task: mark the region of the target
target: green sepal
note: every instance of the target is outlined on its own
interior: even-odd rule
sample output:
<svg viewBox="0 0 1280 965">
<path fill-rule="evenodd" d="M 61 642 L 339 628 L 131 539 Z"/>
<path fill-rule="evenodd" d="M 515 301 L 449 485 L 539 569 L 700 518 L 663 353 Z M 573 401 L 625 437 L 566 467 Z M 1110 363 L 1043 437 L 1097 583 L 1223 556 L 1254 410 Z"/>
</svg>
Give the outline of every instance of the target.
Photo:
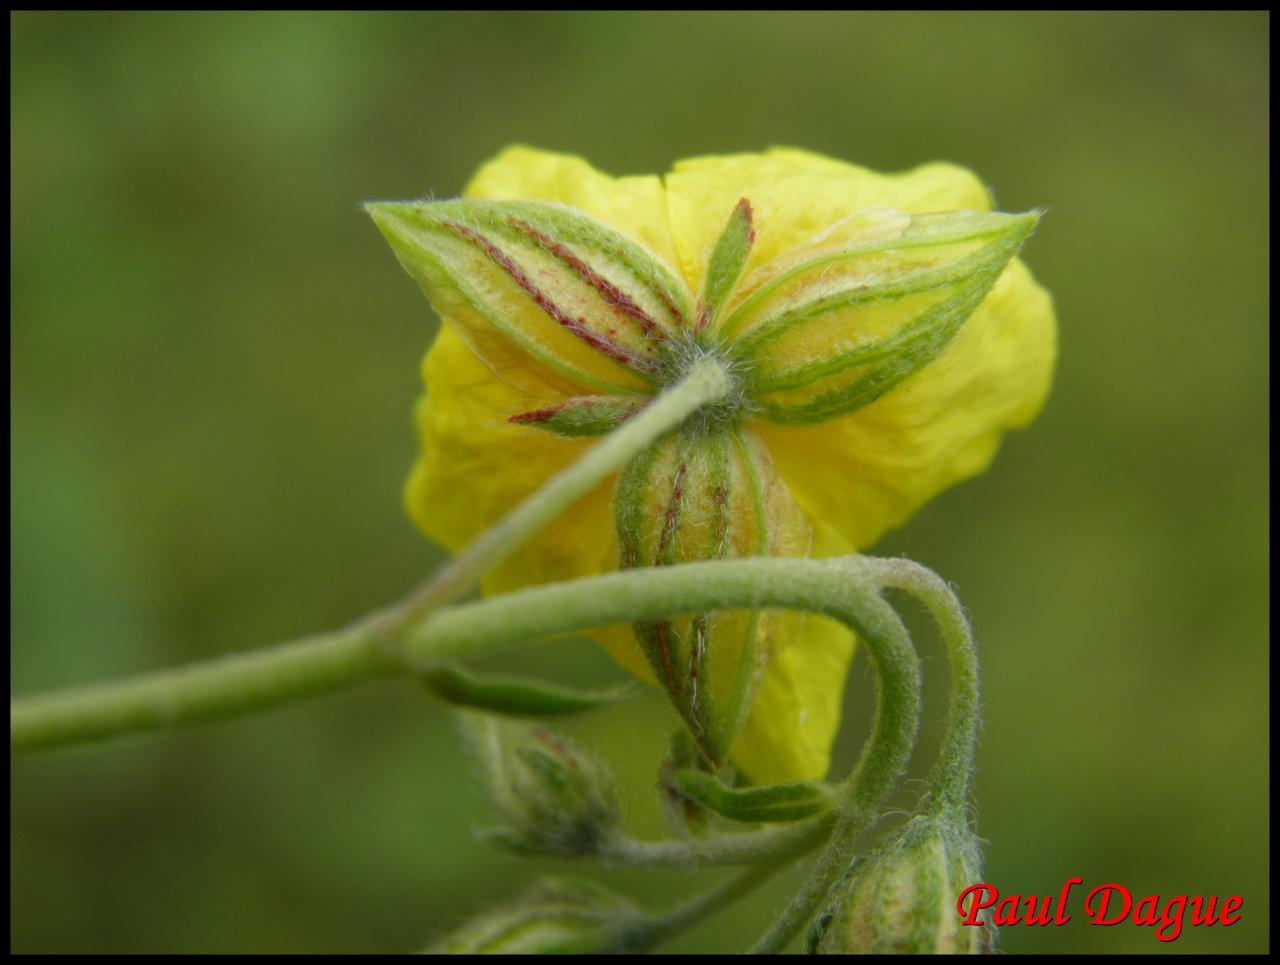
<svg viewBox="0 0 1280 965">
<path fill-rule="evenodd" d="M 501 675 L 479 675 L 453 665 L 443 665 L 420 672 L 419 679 L 434 695 L 454 706 L 514 717 L 554 717 L 591 711 L 613 704 L 630 695 L 634 689 L 629 685 L 594 691 L 578 689 L 532 679 Z"/>
<path fill-rule="evenodd" d="M 867 405 L 929 364 L 942 353 L 981 303 L 1039 220 L 1039 211 L 1022 214 L 955 212 L 913 216 L 905 232 L 893 240 L 823 255 L 788 270 L 763 285 L 737 309 L 724 328 L 737 330 L 732 345 L 750 366 L 745 388 L 764 416 L 778 423 L 812 423 L 845 415 Z"/>
<path fill-rule="evenodd" d="M 718 814 L 735 821 L 753 823 L 775 823 L 801 820 L 825 812 L 831 808 L 833 801 L 832 791 L 828 785 L 815 782 L 797 782 L 739 789 L 728 787 L 708 774 L 694 770 L 681 770 L 674 775 L 675 786 L 688 797 Z"/>
<path fill-rule="evenodd" d="M 631 397 L 589 396 L 570 399 L 556 406 L 529 411 L 512 416 L 507 420 L 512 423 L 540 429 L 565 437 L 592 437 L 606 434 L 643 408 L 650 400 Z"/>
<path fill-rule="evenodd" d="M 374 203 L 365 206 L 407 272 L 418 282 L 442 318 L 447 318 L 482 357 L 484 344 L 497 336 L 576 384 L 606 393 L 633 392 L 651 387 L 664 358 L 664 346 L 678 330 L 689 326 L 691 300 L 687 287 L 655 254 L 610 227 L 573 208 L 540 201 L 460 200 Z M 623 367 L 614 371 L 601 364 L 601 356 Z M 590 363 L 581 348 L 586 345 L 597 357 Z"/>
<path fill-rule="evenodd" d="M 714 319 L 739 278 L 744 268 L 755 238 L 752 206 L 747 198 L 742 198 L 733 211 L 725 228 L 713 248 L 707 264 L 703 296 L 696 327 L 700 330 Z"/>
</svg>

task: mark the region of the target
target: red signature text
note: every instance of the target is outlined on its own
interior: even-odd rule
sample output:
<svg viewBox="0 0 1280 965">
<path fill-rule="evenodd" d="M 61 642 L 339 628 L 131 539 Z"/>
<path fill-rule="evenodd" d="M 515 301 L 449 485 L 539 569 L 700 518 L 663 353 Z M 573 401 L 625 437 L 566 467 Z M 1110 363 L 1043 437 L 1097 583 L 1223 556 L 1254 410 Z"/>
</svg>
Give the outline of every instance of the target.
<svg viewBox="0 0 1280 965">
<path fill-rule="evenodd" d="M 1237 894 L 1226 898 L 1178 895 L 1163 901 L 1159 895 L 1148 895 L 1138 899 L 1122 884 L 1108 883 L 1096 886 L 1082 895 L 1081 909 L 1092 925 L 1113 926 L 1128 922 L 1134 925 L 1153 927 L 1157 940 L 1168 943 L 1176 940 L 1187 926 L 1232 925 L 1239 921 L 1244 899 Z M 1009 895 L 1002 897 L 994 886 L 982 883 L 972 885 L 960 893 L 956 907 L 964 925 L 979 926 L 986 924 L 998 925 L 1061 926 L 1071 921 L 1070 906 L 1072 891 L 1083 884 L 1082 878 L 1074 877 L 1066 881 L 1057 895 Z"/>
</svg>

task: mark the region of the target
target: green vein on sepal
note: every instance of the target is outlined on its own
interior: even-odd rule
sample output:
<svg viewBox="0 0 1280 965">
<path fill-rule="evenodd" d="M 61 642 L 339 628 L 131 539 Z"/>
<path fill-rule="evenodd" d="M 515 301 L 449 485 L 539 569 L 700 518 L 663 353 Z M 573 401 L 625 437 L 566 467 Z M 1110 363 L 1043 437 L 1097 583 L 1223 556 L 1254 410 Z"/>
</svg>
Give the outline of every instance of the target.
<svg viewBox="0 0 1280 965">
<path fill-rule="evenodd" d="M 991 283 L 968 287 L 965 297 L 946 303 L 928 315 L 928 324 L 919 326 L 911 339 L 906 341 L 866 375 L 848 385 L 831 390 L 807 402 L 799 404 L 771 403 L 766 400 L 760 400 L 760 414 L 771 421 L 782 424 L 798 424 L 820 422 L 850 413 L 871 403 L 936 359 L 949 344 L 989 290 Z M 815 381 L 823 372 L 806 381 Z"/>
<path fill-rule="evenodd" d="M 1009 230 L 1010 219 L 1029 221 L 1025 233 L 1029 233 L 1041 215 L 1040 208 L 1030 212 L 1018 214 L 999 212 L 978 213 L 968 212 L 949 212 L 913 215 L 907 229 L 896 238 L 824 253 L 790 268 L 771 278 L 750 294 L 733 312 L 721 327 L 721 336 L 728 336 L 737 330 L 759 304 L 788 282 L 802 275 L 872 255 L 947 245 L 958 245 L 1006 234 Z"/>
<path fill-rule="evenodd" d="M 920 287 L 900 283 L 888 291 L 882 289 L 865 303 L 888 301 L 914 294 L 936 292 L 940 297 L 887 337 L 780 372 L 760 372 L 750 381 L 749 390 L 764 417 L 778 423 L 808 423 L 845 415 L 875 400 L 938 357 L 985 298 L 1038 219 L 1038 213 L 1018 217 L 1001 237 L 941 270 L 951 274 L 950 282 L 938 284 L 939 268 L 920 272 L 926 283 Z M 799 404 L 769 400 L 768 394 L 804 388 L 817 383 L 817 395 Z M 865 366 L 869 369 L 861 378 L 822 391 L 821 380 Z M 855 303 L 850 299 L 832 309 Z M 848 293 L 861 299 L 863 292 Z"/>
<path fill-rule="evenodd" d="M 896 278 L 876 283 L 867 283 L 789 309 L 762 322 L 734 344 L 740 357 L 749 359 L 757 355 L 764 346 L 793 330 L 801 324 L 846 308 L 897 301 L 912 296 L 945 289 L 982 270 L 992 261 L 987 252 L 980 252 L 944 268 L 928 270 L 906 279 Z M 879 342 L 822 361 L 842 368 L 845 358 L 872 349 Z"/>
<path fill-rule="evenodd" d="M 822 378 L 855 367 L 884 361 L 911 360 L 925 357 L 922 353 L 937 345 L 939 338 L 948 341 L 976 307 L 994 282 L 994 277 L 972 276 L 961 285 L 954 286 L 950 297 L 931 306 L 890 336 L 837 355 L 819 358 L 807 365 L 768 376 L 761 376 L 750 382 L 750 388 L 756 399 L 771 393 L 803 388 Z"/>
<path fill-rule="evenodd" d="M 752 823 L 772 823 L 796 821 L 819 814 L 830 809 L 833 802 L 833 795 L 829 785 L 813 782 L 798 782 L 737 789 L 728 787 L 712 776 L 696 770 L 686 769 L 677 772 L 672 779 L 679 791 L 703 806 L 731 820 Z"/>
<path fill-rule="evenodd" d="M 418 678 L 433 694 L 450 705 L 515 717 L 538 717 L 561 716 L 595 710 L 615 703 L 631 695 L 634 691 L 629 685 L 601 690 L 584 690 L 532 679 L 501 675 L 480 675 L 449 664 L 419 672 Z"/>
<path fill-rule="evenodd" d="M 851 273 L 847 281 L 852 287 L 787 308 L 774 317 L 760 321 L 733 344 L 740 357 L 749 359 L 758 354 L 763 347 L 802 324 L 846 308 L 892 301 L 960 285 L 971 279 L 990 275 L 992 282 L 1021 245 L 1036 223 L 1038 214 L 1003 215 L 1004 232 L 991 232 L 975 237 L 991 239 L 976 250 L 950 262 L 876 280 L 872 279 L 859 284 L 857 273 Z M 857 362 L 856 353 L 872 350 L 872 346 L 863 346 L 827 361 L 835 368 Z M 947 238 L 930 245 L 954 246 L 977 238 L 958 240 Z"/>
</svg>

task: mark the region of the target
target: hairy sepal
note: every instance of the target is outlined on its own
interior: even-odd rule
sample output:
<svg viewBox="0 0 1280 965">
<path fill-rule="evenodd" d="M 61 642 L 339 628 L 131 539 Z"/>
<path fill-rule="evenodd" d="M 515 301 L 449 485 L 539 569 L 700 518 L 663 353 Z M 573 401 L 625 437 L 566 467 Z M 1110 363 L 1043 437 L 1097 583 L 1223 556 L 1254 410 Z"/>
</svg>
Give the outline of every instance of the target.
<svg viewBox="0 0 1280 965">
<path fill-rule="evenodd" d="M 744 365 L 744 386 L 765 418 L 784 423 L 816 422 L 846 414 L 870 403 L 931 362 L 946 348 L 1004 271 L 1037 222 L 1039 213 L 1019 214 L 952 212 L 914 215 L 897 237 L 819 255 L 782 271 L 760 286 L 736 308 L 723 329 L 733 332 L 731 349 Z"/>
<path fill-rule="evenodd" d="M 634 393 L 652 387 L 664 344 L 677 330 L 690 326 L 691 299 L 684 284 L 648 249 L 575 209 L 544 202 L 455 200 L 434 202 L 379 202 L 366 207 L 407 271 L 422 287 L 441 316 L 455 325 L 481 357 L 496 357 L 495 337 L 562 377 L 596 391 Z"/>
<path fill-rule="evenodd" d="M 696 328 L 700 331 L 715 320 L 722 306 L 733 290 L 743 271 L 755 240 L 753 208 L 748 198 L 742 198 L 734 209 L 724 230 L 710 253 Z"/>
</svg>

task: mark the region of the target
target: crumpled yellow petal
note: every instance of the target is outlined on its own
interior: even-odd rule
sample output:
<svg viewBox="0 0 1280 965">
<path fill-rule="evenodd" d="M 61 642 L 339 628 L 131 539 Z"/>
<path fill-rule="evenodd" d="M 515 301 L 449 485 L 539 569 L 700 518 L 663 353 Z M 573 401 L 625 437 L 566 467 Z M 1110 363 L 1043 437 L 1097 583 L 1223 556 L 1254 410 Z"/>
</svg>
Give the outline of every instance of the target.
<svg viewBox="0 0 1280 965">
<path fill-rule="evenodd" d="M 798 149 L 774 148 L 765 153 L 701 157 L 679 161 L 665 179 L 668 208 L 680 266 L 693 292 L 701 291 L 708 256 L 738 201 L 745 197 L 752 203 L 756 238 L 743 273 L 746 278 L 763 265 L 797 247 L 815 243 L 830 245 L 843 240 L 832 232 L 834 223 L 870 208 L 893 208 L 909 212 L 952 210 L 991 210 L 990 195 L 971 171 L 947 163 L 930 163 L 902 173 L 886 175 Z M 849 223 L 860 234 L 867 229 L 861 218 Z"/>
<path fill-rule="evenodd" d="M 779 472 L 808 513 L 837 529 L 855 548 L 864 549 L 946 487 L 983 471 L 993 459 L 1002 432 L 1027 424 L 1037 414 L 1048 392 L 1056 347 L 1054 316 L 1050 297 L 1021 262 L 1015 259 L 945 351 L 935 361 L 875 402 L 849 415 L 808 426 L 773 426 L 762 421 L 752 427 L 769 447 Z"/>
<path fill-rule="evenodd" d="M 557 472 L 577 459 L 594 440 L 568 439 L 507 422 L 508 416 L 560 399 L 533 399 L 496 377 L 449 326 L 442 326 L 422 365 L 422 376 L 428 390 L 414 410 L 422 449 L 406 484 L 404 498 L 409 515 L 425 534 L 455 553 Z M 605 480 L 484 578 L 485 593 L 505 592 L 519 587 L 601 573 L 615 568 L 617 553 L 613 531 L 611 501 L 614 479 Z"/>
</svg>

